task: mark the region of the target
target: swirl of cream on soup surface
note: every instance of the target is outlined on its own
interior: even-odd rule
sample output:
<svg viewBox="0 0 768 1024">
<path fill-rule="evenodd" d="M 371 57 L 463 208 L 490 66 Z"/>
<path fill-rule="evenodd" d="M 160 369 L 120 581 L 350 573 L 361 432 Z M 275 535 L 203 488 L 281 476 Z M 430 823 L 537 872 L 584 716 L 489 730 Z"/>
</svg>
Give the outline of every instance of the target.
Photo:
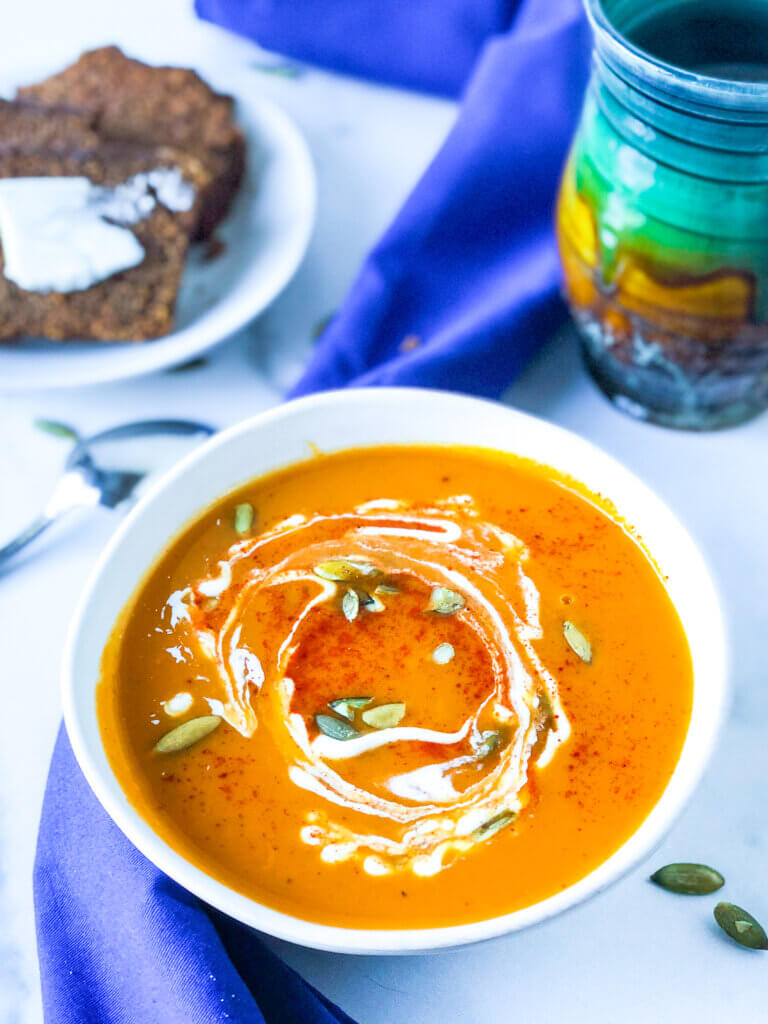
<svg viewBox="0 0 768 1024">
<path fill-rule="evenodd" d="M 300 829 L 300 836 L 328 863 L 356 858 L 370 875 L 410 870 L 419 875 L 433 875 L 511 823 L 526 802 L 531 767 L 545 767 L 571 732 L 554 679 L 537 655 L 533 642 L 541 637 L 538 590 L 524 569 L 529 554 L 520 540 L 480 518 L 470 496 L 458 496 L 426 507 L 385 499 L 369 502 L 348 513 L 290 517 L 257 536 L 236 542 L 208 576 L 169 597 L 170 622 L 186 646 L 196 648 L 209 669 L 211 711 L 256 743 L 260 727 L 271 731 L 292 783 L 322 798 Z M 420 685 L 408 684 L 418 672 Z"/>
</svg>

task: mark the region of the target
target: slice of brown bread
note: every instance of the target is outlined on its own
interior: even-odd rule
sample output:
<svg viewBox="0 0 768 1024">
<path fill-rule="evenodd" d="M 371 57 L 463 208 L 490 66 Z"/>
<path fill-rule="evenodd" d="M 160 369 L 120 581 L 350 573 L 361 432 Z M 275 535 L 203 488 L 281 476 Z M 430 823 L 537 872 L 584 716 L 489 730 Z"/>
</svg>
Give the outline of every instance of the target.
<svg viewBox="0 0 768 1024">
<path fill-rule="evenodd" d="M 190 228 L 199 220 L 199 197 L 189 210 L 176 211 L 166 208 L 158 198 L 150 214 L 128 226 L 146 252 L 140 265 L 119 272 L 84 289 L 65 293 L 23 290 L 3 275 L 4 262 L 0 251 L 0 338 L 11 339 L 26 336 L 65 340 L 136 341 L 167 335 L 173 325 L 174 307 L 190 238 Z M 0 148 L 0 178 L 61 177 L 86 177 L 95 185 L 111 188 L 124 183 L 134 176 L 160 168 L 177 169 L 198 198 L 210 184 L 209 173 L 198 158 L 169 146 L 142 146 L 134 144 L 104 143 L 95 148 L 60 152 L 50 149 Z"/>
<path fill-rule="evenodd" d="M 213 91 L 193 70 L 171 67 L 155 67 L 126 56 L 118 47 L 109 46 L 84 53 L 73 65 L 40 83 L 18 90 L 19 99 L 50 106 L 74 107 L 95 115 L 98 130 L 105 139 L 137 141 L 176 146 L 194 153 L 205 165 L 212 179 L 201 199 L 199 220 L 195 228 L 195 238 L 207 237 L 227 212 L 242 177 L 245 158 L 245 138 L 233 119 L 233 98 Z"/>
<path fill-rule="evenodd" d="M 95 114 L 63 107 L 42 108 L 37 104 L 21 101 L 9 101 L 0 99 L 0 149 L 21 148 L 28 149 L 43 148 L 55 151 L 92 148 L 99 145 L 100 140 L 95 128 Z"/>
</svg>

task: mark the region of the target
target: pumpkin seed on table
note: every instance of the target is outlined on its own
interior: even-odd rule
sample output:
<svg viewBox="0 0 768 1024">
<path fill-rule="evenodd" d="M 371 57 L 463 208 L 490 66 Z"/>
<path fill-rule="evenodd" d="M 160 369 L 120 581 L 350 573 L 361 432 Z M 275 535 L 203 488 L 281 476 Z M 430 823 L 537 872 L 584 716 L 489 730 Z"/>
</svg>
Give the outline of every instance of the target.
<svg viewBox="0 0 768 1024">
<path fill-rule="evenodd" d="M 473 833 L 476 838 L 481 841 L 485 841 L 508 826 L 514 821 L 515 815 L 513 812 L 502 812 L 501 814 L 490 820 L 477 828 Z"/>
<path fill-rule="evenodd" d="M 380 729 L 389 728 L 397 726 L 402 719 L 406 710 L 406 704 L 397 702 L 377 706 L 377 707 L 364 711 L 361 717 L 366 724 L 374 728 Z"/>
<path fill-rule="evenodd" d="M 339 582 L 354 583 L 378 575 L 379 571 L 374 565 L 350 559 L 334 559 L 322 562 L 316 565 L 313 570 L 315 575 L 332 582 Z"/>
<path fill-rule="evenodd" d="M 322 714 L 315 714 L 315 722 L 321 732 L 330 738 L 337 740 L 344 741 L 351 739 L 359 735 L 358 730 L 348 721 L 328 715 Z"/>
<path fill-rule="evenodd" d="M 650 876 L 650 881 L 670 892 L 691 895 L 700 895 L 709 894 L 718 890 L 725 884 L 725 879 L 718 871 L 706 865 L 686 862 L 665 865 Z"/>
<path fill-rule="evenodd" d="M 253 507 L 250 503 L 241 503 L 236 506 L 234 517 L 234 527 L 237 533 L 242 535 L 248 533 L 254 524 L 255 514 Z"/>
<path fill-rule="evenodd" d="M 570 647 L 579 658 L 587 664 L 591 664 L 592 660 L 592 648 L 590 643 L 580 630 L 571 622 L 571 621 L 566 620 L 563 625 L 563 633 L 566 641 Z"/>
<path fill-rule="evenodd" d="M 373 701 L 373 697 L 351 697 L 337 699 L 329 702 L 329 707 L 337 713 L 352 722 L 354 718 L 355 711 L 365 707 Z"/>
<path fill-rule="evenodd" d="M 461 594 L 444 587 L 434 587 L 431 592 L 429 601 L 425 609 L 426 612 L 433 612 L 443 615 L 449 615 L 459 611 L 465 606 L 465 599 Z"/>
<path fill-rule="evenodd" d="M 304 73 L 304 68 L 298 65 L 287 63 L 257 63 L 250 64 L 251 68 L 258 72 L 282 78 L 291 79 L 301 78 Z"/>
<path fill-rule="evenodd" d="M 755 950 L 768 950 L 768 936 L 763 928 L 755 918 L 745 910 L 731 903 L 721 902 L 714 908 L 714 916 L 717 923 L 724 932 L 741 946 Z"/>
<path fill-rule="evenodd" d="M 78 441 L 80 436 L 76 429 L 65 423 L 58 421 L 38 418 L 33 421 L 34 426 L 38 429 L 55 437 L 70 440 L 74 442 Z"/>
<path fill-rule="evenodd" d="M 360 601 L 358 594 L 355 590 L 350 589 L 344 595 L 342 602 L 342 610 L 345 617 L 349 622 L 354 621 L 359 613 Z"/>
<path fill-rule="evenodd" d="M 221 724 L 222 718 L 216 715 L 208 715 L 188 720 L 166 733 L 155 745 L 154 751 L 158 753 L 174 753 L 187 749 L 210 734 Z"/>
</svg>

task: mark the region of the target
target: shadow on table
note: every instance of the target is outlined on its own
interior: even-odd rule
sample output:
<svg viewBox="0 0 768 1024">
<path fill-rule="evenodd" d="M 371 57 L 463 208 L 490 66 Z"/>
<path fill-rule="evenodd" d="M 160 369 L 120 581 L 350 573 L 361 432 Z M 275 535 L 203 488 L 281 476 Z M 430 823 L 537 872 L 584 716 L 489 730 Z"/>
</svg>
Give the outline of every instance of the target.
<svg viewBox="0 0 768 1024">
<path fill-rule="evenodd" d="M 574 326 L 569 324 L 559 330 L 534 358 L 520 378 L 502 396 L 503 402 L 525 412 L 547 419 L 554 419 L 556 410 L 581 382 L 589 379 L 580 354 L 578 337 Z"/>
</svg>

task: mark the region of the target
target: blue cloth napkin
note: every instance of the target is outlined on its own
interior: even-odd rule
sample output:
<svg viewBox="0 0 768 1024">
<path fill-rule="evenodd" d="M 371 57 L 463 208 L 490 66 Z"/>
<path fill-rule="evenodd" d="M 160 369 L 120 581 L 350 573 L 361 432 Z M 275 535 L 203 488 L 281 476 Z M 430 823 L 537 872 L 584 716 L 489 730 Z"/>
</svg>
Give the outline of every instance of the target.
<svg viewBox="0 0 768 1024">
<path fill-rule="evenodd" d="M 452 96 L 460 94 L 488 37 L 508 31 L 519 5 L 519 0 L 194 0 L 198 15 L 254 40 L 267 49 L 339 71 L 412 88 Z M 559 0 L 552 0 L 552 7 L 559 7 Z"/>
<path fill-rule="evenodd" d="M 404 0 L 386 5 L 369 0 L 198 0 L 199 11 L 272 45 L 326 63 L 433 89 L 458 86 L 477 52 L 482 49 L 454 129 L 389 230 L 369 256 L 341 309 L 324 333 L 296 394 L 347 384 L 415 384 L 450 387 L 492 396 L 502 390 L 563 314 L 556 296 L 558 272 L 550 219 L 557 180 L 578 111 L 586 73 L 587 35 L 578 0 L 523 0 L 518 4 L 478 0 Z M 63 729 L 55 749 L 43 807 L 34 879 L 42 989 L 47 1024 L 343 1024 L 351 1019 L 278 960 L 255 933 L 214 911 L 167 878 L 133 848 L 100 807 L 75 762 Z"/>
</svg>

